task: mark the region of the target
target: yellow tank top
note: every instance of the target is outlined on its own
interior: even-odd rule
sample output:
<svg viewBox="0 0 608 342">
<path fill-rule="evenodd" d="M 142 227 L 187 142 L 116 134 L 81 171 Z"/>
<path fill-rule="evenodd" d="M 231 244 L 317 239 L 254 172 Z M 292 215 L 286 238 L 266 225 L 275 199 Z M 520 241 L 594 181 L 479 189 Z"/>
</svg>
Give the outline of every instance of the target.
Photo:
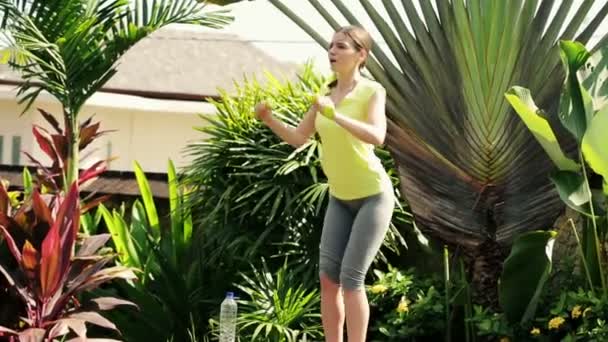
<svg viewBox="0 0 608 342">
<path fill-rule="evenodd" d="M 330 194 L 337 198 L 346 200 L 362 198 L 377 194 L 391 186 L 390 180 L 379 159 L 374 153 L 374 145 L 364 142 L 354 136 L 333 121 L 319 114 L 316 118 L 315 123 L 316 130 L 320 136 L 322 149 L 321 164 L 324 172 L 328 178 Z M 386 90 L 378 83 L 372 80 L 361 78 L 355 87 L 336 107 L 336 111 L 341 114 L 360 121 L 367 120 L 369 100 L 377 92 Z"/>
</svg>

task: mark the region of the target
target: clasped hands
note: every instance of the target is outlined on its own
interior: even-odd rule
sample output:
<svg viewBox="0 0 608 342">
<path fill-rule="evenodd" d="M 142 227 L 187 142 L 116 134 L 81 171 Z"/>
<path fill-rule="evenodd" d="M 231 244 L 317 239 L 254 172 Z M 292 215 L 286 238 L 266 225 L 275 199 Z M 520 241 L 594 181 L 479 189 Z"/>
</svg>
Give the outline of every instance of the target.
<svg viewBox="0 0 608 342">
<path fill-rule="evenodd" d="M 314 95 L 312 104 L 312 108 L 317 112 L 329 119 L 334 121 L 335 115 L 335 105 L 333 101 L 330 97 L 318 95 Z M 272 105 L 267 101 L 262 101 L 255 106 L 255 116 L 261 121 L 265 122 L 271 117 L 272 113 Z"/>
</svg>

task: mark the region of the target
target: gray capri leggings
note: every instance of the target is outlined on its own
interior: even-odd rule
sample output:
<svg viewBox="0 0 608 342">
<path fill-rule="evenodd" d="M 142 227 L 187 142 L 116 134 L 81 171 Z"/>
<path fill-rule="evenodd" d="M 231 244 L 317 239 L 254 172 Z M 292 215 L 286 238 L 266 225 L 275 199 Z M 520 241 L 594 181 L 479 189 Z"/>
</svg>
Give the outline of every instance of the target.
<svg viewBox="0 0 608 342">
<path fill-rule="evenodd" d="M 363 286 L 366 274 L 382 244 L 390 223 L 395 203 L 392 189 L 389 188 L 378 194 L 356 200 L 340 200 L 330 195 L 328 207 L 326 212 L 320 245 L 320 253 L 319 268 L 320 274 L 324 274 L 337 284 L 341 284 L 343 288 L 351 290 L 359 289 Z"/>
</svg>

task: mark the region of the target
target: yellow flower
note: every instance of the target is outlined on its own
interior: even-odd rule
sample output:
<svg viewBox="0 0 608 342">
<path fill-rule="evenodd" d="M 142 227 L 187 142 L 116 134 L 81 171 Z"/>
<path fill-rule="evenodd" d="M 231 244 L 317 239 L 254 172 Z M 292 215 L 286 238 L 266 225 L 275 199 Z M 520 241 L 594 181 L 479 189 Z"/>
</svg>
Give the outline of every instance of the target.
<svg viewBox="0 0 608 342">
<path fill-rule="evenodd" d="M 571 311 L 571 317 L 575 319 L 581 316 L 582 314 L 581 306 L 580 305 L 575 305 Z"/>
<path fill-rule="evenodd" d="M 388 289 L 388 287 L 384 285 L 380 284 L 379 284 L 371 287 L 371 291 L 373 294 L 377 294 L 386 292 Z"/>
<path fill-rule="evenodd" d="M 590 313 L 592 311 L 590 307 L 588 307 L 583 311 L 582 316 L 585 317 L 586 317 L 588 313 Z"/>
<path fill-rule="evenodd" d="M 511 341 L 510 338 L 506 337 L 502 337 L 499 342 L 509 342 Z"/>
<path fill-rule="evenodd" d="M 396 309 L 396 311 L 400 313 L 409 312 L 409 306 L 408 308 L 409 302 L 409 300 L 404 297 L 402 297 Z"/>
<path fill-rule="evenodd" d="M 562 317 L 553 317 L 548 323 L 549 330 L 550 329 L 559 329 L 561 326 L 565 321 L 566 320 Z"/>
<path fill-rule="evenodd" d="M 536 336 L 540 335 L 541 333 L 540 329 L 535 327 L 530 331 L 530 333 L 531 335 Z"/>
</svg>

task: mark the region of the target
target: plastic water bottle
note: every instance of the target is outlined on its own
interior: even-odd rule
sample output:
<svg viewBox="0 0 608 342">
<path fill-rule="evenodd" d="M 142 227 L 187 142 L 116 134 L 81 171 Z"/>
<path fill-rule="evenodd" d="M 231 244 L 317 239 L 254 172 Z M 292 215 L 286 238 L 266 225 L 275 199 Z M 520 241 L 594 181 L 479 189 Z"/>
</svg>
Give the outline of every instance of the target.
<svg viewBox="0 0 608 342">
<path fill-rule="evenodd" d="M 221 304 L 220 313 L 220 342 L 234 342 L 236 333 L 237 308 L 237 304 L 234 298 L 234 294 L 231 292 L 227 292 L 226 297 Z"/>
</svg>

